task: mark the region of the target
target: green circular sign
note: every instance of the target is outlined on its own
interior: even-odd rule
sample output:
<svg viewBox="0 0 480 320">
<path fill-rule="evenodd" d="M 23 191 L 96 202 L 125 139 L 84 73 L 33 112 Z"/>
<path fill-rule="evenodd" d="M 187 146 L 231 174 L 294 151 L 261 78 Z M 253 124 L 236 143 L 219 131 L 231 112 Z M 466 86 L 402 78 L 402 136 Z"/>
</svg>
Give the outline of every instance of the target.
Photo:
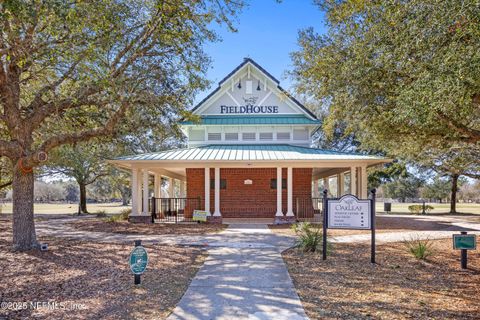
<svg viewBox="0 0 480 320">
<path fill-rule="evenodd" d="M 134 274 L 139 275 L 145 272 L 148 262 L 148 257 L 146 249 L 142 246 L 137 246 L 131 252 L 129 261 L 130 267 L 131 270 Z"/>
</svg>

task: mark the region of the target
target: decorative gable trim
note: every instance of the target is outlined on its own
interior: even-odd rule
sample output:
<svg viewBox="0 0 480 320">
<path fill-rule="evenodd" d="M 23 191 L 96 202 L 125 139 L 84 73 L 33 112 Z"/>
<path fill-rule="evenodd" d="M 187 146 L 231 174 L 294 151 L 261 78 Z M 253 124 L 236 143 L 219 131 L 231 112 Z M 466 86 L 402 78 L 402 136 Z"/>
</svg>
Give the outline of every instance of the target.
<svg viewBox="0 0 480 320">
<path fill-rule="evenodd" d="M 276 84 L 275 88 L 277 89 L 288 98 L 292 105 L 296 106 L 307 115 L 314 120 L 317 120 L 317 117 L 309 110 L 279 85 L 279 81 L 269 73 L 262 67 L 251 58 L 244 58 L 244 61 L 231 72 L 224 78 L 220 81 L 218 87 L 214 90 L 195 106 L 192 110 L 193 114 L 200 109 L 204 104 L 212 99 L 215 95 L 221 91 L 222 85 L 236 75 L 243 67 L 249 63 L 255 67 L 262 73 L 270 80 Z"/>
</svg>

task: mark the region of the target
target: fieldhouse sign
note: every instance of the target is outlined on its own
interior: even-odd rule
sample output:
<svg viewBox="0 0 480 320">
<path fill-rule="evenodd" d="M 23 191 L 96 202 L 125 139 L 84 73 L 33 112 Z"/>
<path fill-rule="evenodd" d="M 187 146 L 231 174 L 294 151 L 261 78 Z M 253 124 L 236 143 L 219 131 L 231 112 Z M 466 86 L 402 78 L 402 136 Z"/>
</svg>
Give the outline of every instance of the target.
<svg viewBox="0 0 480 320">
<path fill-rule="evenodd" d="M 275 114 L 279 113 L 279 107 L 277 106 L 265 106 L 251 105 L 233 106 L 221 105 L 220 108 L 220 113 L 223 114 Z"/>
</svg>

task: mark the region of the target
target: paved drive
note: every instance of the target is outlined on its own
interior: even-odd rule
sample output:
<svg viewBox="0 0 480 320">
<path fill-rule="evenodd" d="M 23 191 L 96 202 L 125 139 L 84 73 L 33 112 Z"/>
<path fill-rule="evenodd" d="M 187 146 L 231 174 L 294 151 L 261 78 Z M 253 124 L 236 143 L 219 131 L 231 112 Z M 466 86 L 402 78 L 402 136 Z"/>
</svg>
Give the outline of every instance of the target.
<svg viewBox="0 0 480 320">
<path fill-rule="evenodd" d="M 305 314 L 280 253 L 284 248 L 277 247 L 279 236 L 272 234 L 266 225 L 230 225 L 228 229 L 220 234 L 223 240 L 216 243 L 209 251 L 209 256 L 168 320 L 221 319 L 264 319 L 287 320 L 308 319 Z"/>
</svg>

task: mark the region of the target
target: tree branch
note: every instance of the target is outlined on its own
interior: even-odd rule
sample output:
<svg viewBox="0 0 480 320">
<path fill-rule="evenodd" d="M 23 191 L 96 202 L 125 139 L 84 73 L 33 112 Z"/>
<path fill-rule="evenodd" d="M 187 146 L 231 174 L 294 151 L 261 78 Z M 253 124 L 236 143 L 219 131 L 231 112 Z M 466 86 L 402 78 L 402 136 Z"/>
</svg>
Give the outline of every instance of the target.
<svg viewBox="0 0 480 320">
<path fill-rule="evenodd" d="M 113 133 L 117 125 L 125 113 L 130 104 L 126 101 L 123 101 L 119 109 L 113 114 L 107 122 L 104 127 L 96 128 L 76 133 L 64 134 L 52 137 L 43 142 L 36 152 L 33 153 L 26 158 L 24 162 L 25 166 L 32 166 L 38 163 L 38 156 L 40 152 L 48 152 L 52 149 L 58 146 L 69 143 L 74 143 L 88 140 L 95 137 L 106 135 Z"/>
<path fill-rule="evenodd" d="M 5 188 L 11 185 L 13 182 L 11 179 L 10 181 L 8 181 L 2 184 L 0 184 L 0 190 Z"/>
<path fill-rule="evenodd" d="M 458 132 L 464 135 L 466 139 L 471 142 L 476 142 L 480 141 L 480 130 L 476 130 L 468 127 L 458 122 L 444 114 L 443 112 L 437 111 L 437 114 L 441 120 L 443 120 L 447 125 L 449 127 L 457 132 Z"/>
</svg>

